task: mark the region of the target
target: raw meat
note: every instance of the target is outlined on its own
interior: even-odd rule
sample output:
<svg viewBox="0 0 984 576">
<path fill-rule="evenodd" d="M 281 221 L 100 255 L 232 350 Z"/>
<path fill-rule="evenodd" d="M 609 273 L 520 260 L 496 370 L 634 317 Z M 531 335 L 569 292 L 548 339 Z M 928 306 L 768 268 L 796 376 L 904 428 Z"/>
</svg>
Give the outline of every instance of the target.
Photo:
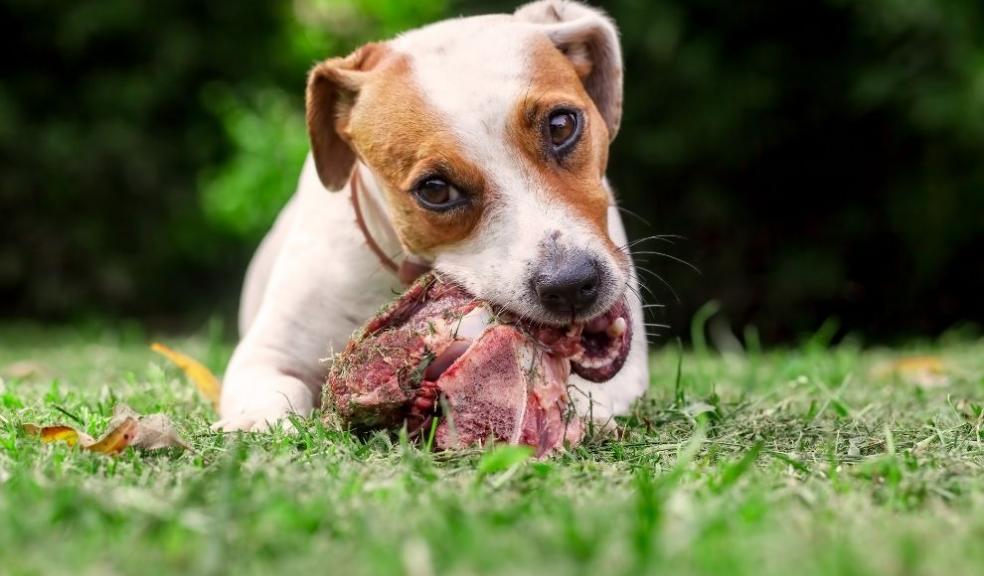
<svg viewBox="0 0 984 576">
<path fill-rule="evenodd" d="M 436 448 L 445 449 L 477 444 L 490 440 L 531 445 L 542 456 L 566 444 L 577 444 L 583 437 L 584 425 L 571 408 L 566 386 L 571 370 L 592 381 L 606 381 L 618 371 L 626 357 L 631 337 L 626 307 L 620 302 L 609 312 L 589 322 L 562 327 L 545 326 L 522 320 L 490 303 L 477 300 L 459 286 L 428 273 L 368 323 L 332 362 L 324 405 L 331 406 L 346 424 L 357 430 L 408 427 L 412 434 L 429 431 L 433 417 L 439 417 L 435 435 Z"/>
</svg>

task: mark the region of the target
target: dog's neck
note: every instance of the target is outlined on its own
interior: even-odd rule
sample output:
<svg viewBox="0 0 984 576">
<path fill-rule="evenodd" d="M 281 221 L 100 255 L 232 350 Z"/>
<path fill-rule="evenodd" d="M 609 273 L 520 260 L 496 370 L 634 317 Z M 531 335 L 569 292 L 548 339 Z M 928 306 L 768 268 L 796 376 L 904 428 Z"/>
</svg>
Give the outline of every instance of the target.
<svg viewBox="0 0 984 576">
<path fill-rule="evenodd" d="M 410 253 L 402 245 L 398 235 L 391 223 L 392 219 L 383 191 L 371 169 L 360 160 L 356 165 L 349 185 L 358 224 L 369 246 L 379 259 L 383 267 L 396 274 L 401 281 L 407 285 L 430 269 L 430 263 L 418 256 Z"/>
</svg>

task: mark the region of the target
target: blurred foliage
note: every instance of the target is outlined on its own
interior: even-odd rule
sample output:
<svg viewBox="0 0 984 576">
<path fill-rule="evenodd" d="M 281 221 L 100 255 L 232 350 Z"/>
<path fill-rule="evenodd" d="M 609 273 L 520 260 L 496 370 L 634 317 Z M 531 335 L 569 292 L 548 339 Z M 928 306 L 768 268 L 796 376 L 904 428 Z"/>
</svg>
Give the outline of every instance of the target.
<svg viewBox="0 0 984 576">
<path fill-rule="evenodd" d="M 273 218 L 284 204 L 296 185 L 301 165 L 309 147 L 303 114 L 298 113 L 297 100 L 284 92 L 272 89 L 261 92 L 247 103 L 238 100 L 227 91 L 216 88 L 207 92 L 206 105 L 221 119 L 234 152 L 227 162 L 219 166 L 205 170 L 201 181 L 202 203 L 206 216 L 229 231 L 250 240 L 257 240 L 270 226 Z"/>
<path fill-rule="evenodd" d="M 258 242 L 296 186 L 300 167 L 309 148 L 304 120 L 303 101 L 304 72 L 315 62 L 328 57 L 347 54 L 365 41 L 390 37 L 404 30 L 441 18 L 445 11 L 444 0 L 431 0 L 424 2 L 396 2 L 385 0 L 307 0 L 290 5 L 280 34 L 286 41 L 287 53 L 282 55 L 290 62 L 293 75 L 289 91 L 274 83 L 259 83 L 239 99 L 229 86 L 209 86 L 205 93 L 205 105 L 221 120 L 233 150 L 231 160 L 214 168 L 205 170 L 201 185 L 203 206 L 209 219 L 252 243 Z"/>
<path fill-rule="evenodd" d="M 615 145 L 611 174 L 632 208 L 648 217 L 656 231 L 684 234 L 692 240 L 682 252 L 705 271 L 702 278 L 653 260 L 654 270 L 670 280 L 687 303 L 670 315 L 672 325 L 684 326 L 689 311 L 709 299 L 717 299 L 737 324 L 756 323 L 770 340 L 817 328 L 830 316 L 843 317 L 847 329 L 883 336 L 900 330 L 935 331 L 965 319 L 984 320 L 984 305 L 978 295 L 984 287 L 984 267 L 976 264 L 984 247 L 984 60 L 984 5 L 978 1 L 812 0 L 802 2 L 626 1 L 610 5 L 627 45 L 626 129 Z"/>
<path fill-rule="evenodd" d="M 216 1 L 155 3 L 125 0 L 82 0 L 70 3 L 30 0 L 4 0 L 0 5 L 0 34 L 8 41 L 0 93 L 0 213 L 8 216 L 0 230 L 0 314 L 63 318 L 87 313 L 133 315 L 162 319 L 216 309 L 233 310 L 238 283 L 253 248 L 294 188 L 307 146 L 303 120 L 303 93 L 306 71 L 317 59 L 350 51 L 368 39 L 383 38 L 442 16 L 443 0 L 404 3 L 381 0 Z"/>
<path fill-rule="evenodd" d="M 984 239 L 984 5 L 975 0 L 832 0 L 723 2 L 719 0 L 620 0 L 602 3 L 621 27 L 627 73 L 625 118 L 612 155 L 610 176 L 628 209 L 627 224 L 634 237 L 673 232 L 689 239 L 672 245 L 648 241 L 641 250 L 667 252 L 700 266 L 702 277 L 655 253 L 639 257 L 654 298 L 669 303 L 665 318 L 682 332 L 694 310 L 709 298 L 719 300 L 724 314 L 735 324 L 755 323 L 767 341 L 797 336 L 835 315 L 845 328 L 880 337 L 904 331 L 936 332 L 960 320 L 984 320 L 984 268 L 980 264 Z M 336 0 L 168 2 L 2 0 L 0 28 L 7 45 L 0 95 L 0 213 L 8 216 L 0 230 L 0 314 L 64 317 L 84 312 L 178 318 L 217 308 L 233 310 L 239 278 L 253 248 L 293 190 L 307 146 L 303 122 L 304 73 L 318 58 L 346 54 L 358 45 L 452 14 L 513 10 L 515 2 L 443 0 Z M 674 287 L 679 303 L 655 274 Z"/>
</svg>

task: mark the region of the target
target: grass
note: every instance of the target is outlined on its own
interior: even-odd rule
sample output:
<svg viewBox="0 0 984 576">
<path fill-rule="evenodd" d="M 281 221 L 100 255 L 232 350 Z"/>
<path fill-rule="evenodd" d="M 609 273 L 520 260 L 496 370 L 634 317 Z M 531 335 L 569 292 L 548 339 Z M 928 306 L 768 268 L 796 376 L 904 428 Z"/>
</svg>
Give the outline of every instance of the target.
<svg viewBox="0 0 984 576">
<path fill-rule="evenodd" d="M 279 433 L 223 436 L 208 431 L 212 411 L 174 369 L 147 350 L 148 340 L 138 330 L 48 329 L 15 324 L 0 328 L 0 570 L 5 574 L 303 573 L 366 574 L 797 574 L 980 574 L 984 568 L 984 437 L 984 342 L 965 337 L 924 343 L 905 350 L 862 350 L 850 344 L 829 348 L 817 337 L 795 349 L 724 357 L 701 349 L 681 356 L 672 345 L 654 354 L 651 394 L 624 421 L 620 440 L 596 439 L 568 453 L 538 463 L 508 449 L 436 455 L 382 434 L 361 441 L 312 421 L 294 438 Z M 100 433 L 120 400 L 145 413 L 162 410 L 171 415 L 195 452 L 126 453 L 114 458 L 36 442 L 20 432 L 20 424 L 81 421 L 90 433 Z M 230 350 L 217 336 L 168 340 L 170 344 L 220 369 Z M 919 372 L 917 363 L 891 364 L 894 358 L 927 353 L 942 362 L 942 374 Z"/>
</svg>

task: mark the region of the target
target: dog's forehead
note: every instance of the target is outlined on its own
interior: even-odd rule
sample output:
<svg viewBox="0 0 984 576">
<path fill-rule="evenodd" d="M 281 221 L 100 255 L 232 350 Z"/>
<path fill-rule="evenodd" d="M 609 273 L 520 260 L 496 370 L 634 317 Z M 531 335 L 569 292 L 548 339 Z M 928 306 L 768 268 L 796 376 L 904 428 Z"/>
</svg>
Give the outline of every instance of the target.
<svg viewBox="0 0 984 576">
<path fill-rule="evenodd" d="M 448 20 L 405 33 L 391 43 L 391 47 L 408 58 L 413 80 L 427 102 L 437 110 L 465 135 L 486 135 L 503 126 L 509 111 L 527 87 L 532 71 L 529 48 L 538 38 L 542 40 L 543 34 L 534 26 L 508 15 L 492 15 Z"/>
</svg>

